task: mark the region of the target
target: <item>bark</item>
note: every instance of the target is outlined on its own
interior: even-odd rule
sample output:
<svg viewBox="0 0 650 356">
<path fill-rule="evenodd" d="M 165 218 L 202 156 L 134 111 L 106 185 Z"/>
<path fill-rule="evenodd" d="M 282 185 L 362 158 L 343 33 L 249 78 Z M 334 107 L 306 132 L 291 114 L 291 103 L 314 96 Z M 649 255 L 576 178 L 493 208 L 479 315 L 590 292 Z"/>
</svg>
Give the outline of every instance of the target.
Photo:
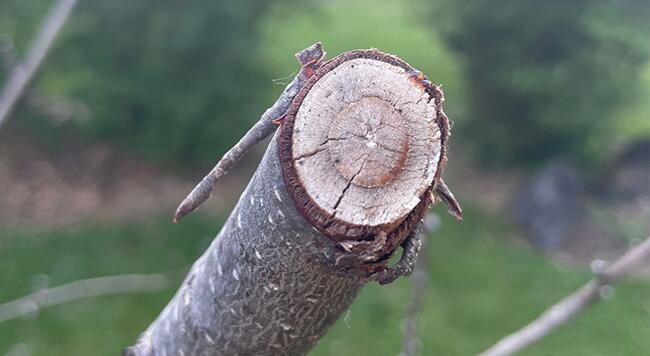
<svg viewBox="0 0 650 356">
<path fill-rule="evenodd" d="M 344 271 L 330 260 L 337 253 L 334 243 L 316 230 L 301 216 L 287 192 L 278 157 L 277 138 L 274 138 L 251 181 L 219 234 L 205 253 L 194 265 L 174 298 L 133 347 L 126 351 L 125 355 L 241 355 L 304 354 L 315 345 L 325 332 L 349 306 L 368 278 L 359 270 Z"/>
<path fill-rule="evenodd" d="M 124 351 L 126 355 L 301 355 L 307 353 L 349 306 L 365 283 L 375 280 L 386 282 L 411 271 L 419 249 L 418 225 L 432 201 L 431 192 L 438 190 L 450 127 L 442 109 L 442 92 L 423 75 L 398 58 L 373 50 L 346 52 L 321 66 L 319 55 L 315 61 L 301 62 L 303 72 L 315 63 L 317 71 L 305 73 L 309 79 L 295 96 L 282 120 L 275 120 L 283 126 L 272 140 L 256 172 L 218 236 L 194 265 L 173 299 L 133 346 Z M 213 183 L 212 179 L 202 182 L 181 206 L 179 217 L 192 210 L 206 198 Z M 403 257 L 395 268 L 387 267 L 387 261 L 401 244 L 404 248 Z M 447 198 L 457 205 L 450 191 Z"/>
</svg>

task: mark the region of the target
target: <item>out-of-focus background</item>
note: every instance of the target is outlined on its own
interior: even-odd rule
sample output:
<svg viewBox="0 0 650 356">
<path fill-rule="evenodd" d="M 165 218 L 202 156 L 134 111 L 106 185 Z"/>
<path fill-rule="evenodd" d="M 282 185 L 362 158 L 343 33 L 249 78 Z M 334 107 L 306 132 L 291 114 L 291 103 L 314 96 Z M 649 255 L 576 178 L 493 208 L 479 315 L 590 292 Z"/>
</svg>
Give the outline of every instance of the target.
<svg viewBox="0 0 650 356">
<path fill-rule="evenodd" d="M 650 215 L 650 3 L 646 0 L 516 0 L 294 1 L 152 0 L 117 1 L 83 0 L 76 7 L 35 78 L 0 132 L 0 305 L 30 293 L 82 279 L 125 274 L 162 274 L 168 283 L 151 285 L 152 292 L 118 294 L 82 299 L 42 309 L 22 304 L 30 313 L 0 322 L 0 355 L 115 355 L 134 340 L 170 299 L 188 268 L 215 236 L 255 168 L 264 145 L 260 145 L 218 187 L 210 203 L 177 225 L 170 224 L 175 205 L 275 99 L 298 68 L 292 53 L 321 40 L 330 56 L 352 49 L 374 47 L 400 56 L 445 89 L 445 109 L 454 123 L 446 178 L 467 212 L 461 225 L 435 206 L 441 224 L 428 240 L 428 291 L 417 321 L 424 355 L 473 355 L 515 330 L 587 280 L 596 269 L 648 235 Z M 603 294 L 606 299 L 523 354 L 530 355 L 641 355 L 650 353 L 650 272 L 645 269 Z M 392 355 L 401 350 L 401 320 L 411 290 L 407 278 L 388 286 L 369 285 L 314 351 L 313 355 Z M 55 0 L 0 0 L 1 88 L 15 62 L 23 60 Z"/>
</svg>

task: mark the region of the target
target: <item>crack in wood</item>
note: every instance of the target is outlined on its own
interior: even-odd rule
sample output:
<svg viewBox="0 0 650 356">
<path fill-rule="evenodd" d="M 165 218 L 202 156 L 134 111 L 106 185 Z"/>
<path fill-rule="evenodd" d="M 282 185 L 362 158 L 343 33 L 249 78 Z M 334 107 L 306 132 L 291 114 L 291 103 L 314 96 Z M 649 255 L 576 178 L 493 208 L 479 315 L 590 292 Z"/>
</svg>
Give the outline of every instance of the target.
<svg viewBox="0 0 650 356">
<path fill-rule="evenodd" d="M 348 182 L 346 186 L 342 191 L 338 199 L 333 208 L 334 212 L 334 216 L 336 212 L 336 210 L 341 202 L 345 194 L 348 190 L 352 184 L 354 180 L 361 172 L 362 171 L 365 164 L 365 161 L 363 161 L 359 169 L 352 177 Z"/>
<path fill-rule="evenodd" d="M 334 141 L 338 141 L 342 140 L 349 139 L 349 137 L 328 137 L 326 140 L 321 143 L 312 151 L 302 154 L 298 156 L 293 159 L 294 161 L 298 161 L 302 159 L 308 158 L 315 155 L 324 150 L 328 148 L 326 146 L 329 142 Z"/>
</svg>

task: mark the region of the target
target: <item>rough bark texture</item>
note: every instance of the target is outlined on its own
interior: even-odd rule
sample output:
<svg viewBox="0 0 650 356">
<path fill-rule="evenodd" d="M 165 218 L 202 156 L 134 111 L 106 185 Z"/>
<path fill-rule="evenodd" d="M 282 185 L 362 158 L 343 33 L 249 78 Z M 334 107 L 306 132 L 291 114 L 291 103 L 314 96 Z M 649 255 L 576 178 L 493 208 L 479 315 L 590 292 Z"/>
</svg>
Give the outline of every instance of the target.
<svg viewBox="0 0 650 356">
<path fill-rule="evenodd" d="M 337 250 L 331 241 L 316 230 L 300 215 L 287 193 L 278 158 L 277 142 L 274 138 L 251 181 L 222 230 L 205 253 L 194 265 L 174 298 L 133 347 L 126 351 L 125 355 L 246 355 L 305 354 L 348 307 L 367 279 L 361 271 L 343 271 L 331 261 Z"/>
<path fill-rule="evenodd" d="M 375 279 L 386 283 L 403 273 L 410 273 L 419 248 L 419 240 L 410 238 L 432 201 L 430 193 L 437 189 L 444 162 L 449 125 L 442 109 L 443 93 L 420 73 L 398 58 L 373 50 L 347 52 L 320 66 L 296 96 L 284 117 L 280 134 L 274 137 L 254 176 L 219 234 L 205 253 L 194 265 L 176 295 L 160 315 L 141 336 L 136 345 L 126 350 L 127 355 L 301 355 L 308 352 L 347 308 L 364 284 Z M 312 130 L 315 135 L 325 134 L 326 141 L 310 161 L 319 169 L 298 172 L 295 165 L 309 152 L 294 150 L 294 133 L 320 121 L 323 130 Z M 387 270 L 387 261 L 401 243 L 405 247 L 404 257 L 390 276 L 381 277 Z M 309 99 L 310 91 L 321 92 L 320 80 L 333 85 L 331 94 L 340 98 L 329 102 L 326 95 Z M 328 169 L 333 183 L 314 184 L 320 169 Z M 319 107 L 331 114 L 329 121 L 310 114 L 310 108 Z M 308 136 L 298 135 L 297 143 L 319 144 Z M 327 80 L 337 73 L 343 76 L 341 80 Z M 343 64 L 345 71 L 336 71 Z"/>
</svg>

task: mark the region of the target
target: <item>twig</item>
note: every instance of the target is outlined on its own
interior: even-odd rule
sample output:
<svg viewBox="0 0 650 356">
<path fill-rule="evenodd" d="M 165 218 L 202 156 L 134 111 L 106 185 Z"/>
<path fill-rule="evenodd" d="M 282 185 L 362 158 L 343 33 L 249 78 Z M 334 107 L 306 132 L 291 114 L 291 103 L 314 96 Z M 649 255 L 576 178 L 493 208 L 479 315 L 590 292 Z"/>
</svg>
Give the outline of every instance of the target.
<svg viewBox="0 0 650 356">
<path fill-rule="evenodd" d="M 25 60 L 22 64 L 15 66 L 12 70 L 5 86 L 0 93 L 0 127 L 2 126 L 15 104 L 21 96 L 30 81 L 42 63 L 56 37 L 65 23 L 77 1 L 75 0 L 60 0 L 54 6 L 45 21 L 33 46 L 30 50 Z"/>
<path fill-rule="evenodd" d="M 406 307 L 402 323 L 402 330 L 403 336 L 402 349 L 399 356 L 414 356 L 418 354 L 418 351 L 421 347 L 421 341 L 417 332 L 417 328 L 416 319 L 421 310 L 422 303 L 425 299 L 429 281 L 428 269 L 429 265 L 427 242 L 431 233 L 439 228 L 440 220 L 436 214 L 428 213 L 424 220 L 423 226 L 425 237 L 422 242 L 422 248 L 413 273 L 410 279 L 411 285 L 411 296 L 409 302 Z"/>
<path fill-rule="evenodd" d="M 616 281 L 650 257 L 650 237 L 642 243 L 634 247 L 578 290 L 551 307 L 535 320 L 520 330 L 504 338 L 479 355 L 482 356 L 497 356 L 512 355 L 537 342 L 548 334 L 574 317 L 588 305 L 598 299 L 601 295 L 603 288 Z"/>
<path fill-rule="evenodd" d="M 37 292 L 0 305 L 0 322 L 11 320 L 26 315 L 35 313 L 44 308 L 76 300 L 106 295 L 133 293 L 155 292 L 166 288 L 169 284 L 168 278 L 162 274 L 138 275 L 133 274 L 103 277 L 79 280 L 60 286 L 41 290 Z"/>
<path fill-rule="evenodd" d="M 236 145 L 227 152 L 216 165 L 187 196 L 181 203 L 177 209 L 174 218 L 174 222 L 178 222 L 183 217 L 193 211 L 201 204 L 211 196 L 217 180 L 226 175 L 239 159 L 254 145 L 265 139 L 276 130 L 276 121 L 282 118 L 296 95 L 322 63 L 325 53 L 322 49 L 321 43 L 316 43 L 294 55 L 302 67 L 300 71 L 286 87 L 276 102 L 264 112 L 259 120 L 239 141 Z"/>
</svg>

